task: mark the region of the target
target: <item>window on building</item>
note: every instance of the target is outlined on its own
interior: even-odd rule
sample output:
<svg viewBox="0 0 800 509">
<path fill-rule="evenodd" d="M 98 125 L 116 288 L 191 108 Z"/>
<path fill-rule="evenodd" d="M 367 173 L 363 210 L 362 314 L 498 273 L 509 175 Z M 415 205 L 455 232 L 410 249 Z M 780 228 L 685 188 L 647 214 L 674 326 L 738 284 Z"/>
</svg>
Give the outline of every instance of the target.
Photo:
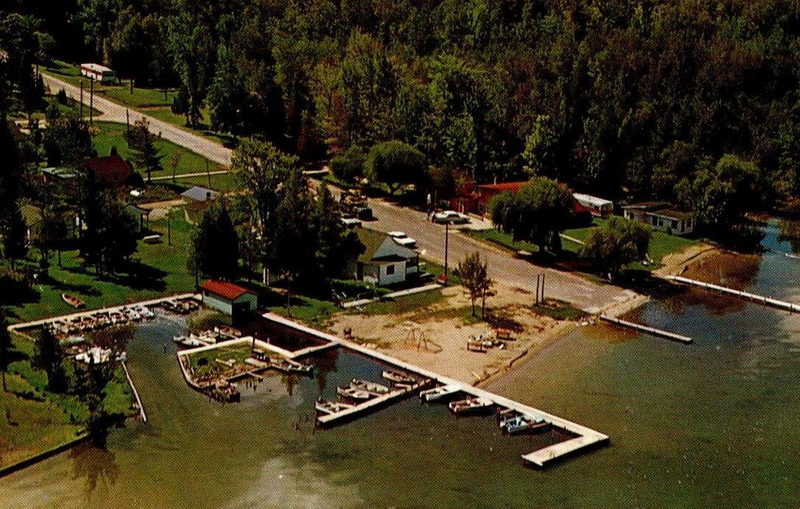
<svg viewBox="0 0 800 509">
<path fill-rule="evenodd" d="M 386 275 L 394 275 L 395 271 L 395 265 L 391 264 L 393 265 L 390 265 L 386 266 Z"/>
<path fill-rule="evenodd" d="M 672 228 L 677 228 L 678 226 L 678 222 L 677 220 L 673 220 L 671 222 L 672 224 Z"/>
</svg>

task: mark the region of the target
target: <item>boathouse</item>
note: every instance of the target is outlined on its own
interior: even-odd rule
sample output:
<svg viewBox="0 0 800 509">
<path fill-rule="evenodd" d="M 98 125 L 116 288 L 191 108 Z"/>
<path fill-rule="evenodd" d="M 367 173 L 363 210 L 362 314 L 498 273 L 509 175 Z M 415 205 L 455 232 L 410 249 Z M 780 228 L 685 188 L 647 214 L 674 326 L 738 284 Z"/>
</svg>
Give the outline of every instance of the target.
<svg viewBox="0 0 800 509">
<path fill-rule="evenodd" d="M 210 308 L 215 309 L 223 313 L 234 317 L 256 310 L 257 306 L 257 295 L 252 291 L 230 282 L 215 280 L 206 280 L 200 286 L 203 297 L 203 303 Z"/>
</svg>

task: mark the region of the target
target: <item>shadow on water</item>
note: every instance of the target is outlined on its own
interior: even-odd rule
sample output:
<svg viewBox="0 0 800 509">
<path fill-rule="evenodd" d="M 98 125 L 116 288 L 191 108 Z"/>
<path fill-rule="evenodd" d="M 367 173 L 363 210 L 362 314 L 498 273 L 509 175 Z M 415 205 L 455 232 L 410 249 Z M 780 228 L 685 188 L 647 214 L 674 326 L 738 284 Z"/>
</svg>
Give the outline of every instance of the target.
<svg viewBox="0 0 800 509">
<path fill-rule="evenodd" d="M 106 492 L 117 483 L 121 471 L 115 460 L 115 454 L 108 450 L 98 448 L 90 444 L 86 443 L 77 446 L 70 450 L 69 457 L 72 461 L 72 476 L 73 480 L 85 479 L 83 495 L 87 501 L 92 501 L 93 495 L 102 496 L 102 493 L 94 493 L 99 489 Z"/>
</svg>

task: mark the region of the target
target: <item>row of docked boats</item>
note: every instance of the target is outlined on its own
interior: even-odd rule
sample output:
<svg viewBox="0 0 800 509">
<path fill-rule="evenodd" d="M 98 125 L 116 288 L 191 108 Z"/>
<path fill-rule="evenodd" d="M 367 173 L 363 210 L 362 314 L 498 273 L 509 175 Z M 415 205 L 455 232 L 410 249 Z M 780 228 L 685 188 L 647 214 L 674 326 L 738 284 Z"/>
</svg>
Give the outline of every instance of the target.
<svg viewBox="0 0 800 509">
<path fill-rule="evenodd" d="M 201 307 L 201 304 L 193 298 L 184 298 L 180 299 L 169 299 L 165 300 L 161 303 L 161 307 L 167 311 L 177 314 L 185 315 L 197 310 Z"/>
<path fill-rule="evenodd" d="M 211 345 L 224 341 L 241 338 L 241 332 L 236 329 L 228 327 L 214 327 L 216 328 L 203 331 L 196 334 L 192 333 L 185 335 L 174 336 L 173 341 L 180 346 L 187 348 L 192 348 Z"/>
<path fill-rule="evenodd" d="M 321 414 L 330 415 L 346 411 L 375 398 L 405 391 L 424 381 L 419 378 L 397 370 L 384 370 L 380 376 L 390 384 L 386 384 L 360 379 L 352 379 L 349 385 L 337 387 L 338 401 L 318 400 L 315 405 L 317 412 Z"/>
<path fill-rule="evenodd" d="M 56 338 L 63 341 L 68 341 L 70 337 L 79 334 L 103 329 L 114 326 L 119 326 L 154 318 L 155 314 L 150 308 L 140 305 L 132 305 L 109 311 L 100 311 L 92 313 L 87 313 L 77 317 L 54 320 L 47 325 Z"/>
<path fill-rule="evenodd" d="M 313 365 L 299 362 L 294 360 L 281 357 L 275 358 L 260 350 L 253 350 L 251 358 L 245 360 L 246 363 L 256 366 L 258 368 L 272 368 L 286 373 L 290 373 L 305 375 L 311 375 L 314 369 Z"/>
</svg>

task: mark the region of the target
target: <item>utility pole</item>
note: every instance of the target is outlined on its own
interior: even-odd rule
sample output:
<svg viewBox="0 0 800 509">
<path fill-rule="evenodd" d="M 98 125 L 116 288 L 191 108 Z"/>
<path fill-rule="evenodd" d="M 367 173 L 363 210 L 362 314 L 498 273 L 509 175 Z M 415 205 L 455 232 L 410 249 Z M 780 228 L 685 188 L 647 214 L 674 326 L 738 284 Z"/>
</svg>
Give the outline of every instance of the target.
<svg viewBox="0 0 800 509">
<path fill-rule="evenodd" d="M 535 304 L 538 305 L 539 303 L 540 283 L 540 274 L 537 274 L 536 281 L 536 283 Z"/>
<path fill-rule="evenodd" d="M 448 262 L 449 240 L 449 223 L 445 223 L 445 252 L 444 275 L 444 283 L 446 286 L 448 279 Z"/>
<path fill-rule="evenodd" d="M 168 209 L 167 217 L 168 237 L 168 245 L 171 246 L 171 208 Z"/>
<path fill-rule="evenodd" d="M 129 137 L 130 135 L 130 118 L 129 111 L 126 107 L 126 132 Z"/>
<path fill-rule="evenodd" d="M 210 173 L 209 162 L 207 158 L 205 161 L 206 166 L 207 178 L 209 189 L 211 188 L 211 178 Z"/>
<path fill-rule="evenodd" d="M 89 115 L 90 120 L 89 122 L 91 126 L 93 123 L 93 105 L 94 85 L 94 81 L 92 78 L 90 81 L 90 108 Z"/>
<path fill-rule="evenodd" d="M 83 120 L 84 112 L 83 114 L 84 102 L 84 83 L 82 78 L 81 77 L 80 84 L 80 99 L 79 103 L 80 116 L 81 120 Z"/>
<path fill-rule="evenodd" d="M 541 303 L 544 304 L 545 300 L 545 273 L 542 273 L 541 293 Z"/>
</svg>

